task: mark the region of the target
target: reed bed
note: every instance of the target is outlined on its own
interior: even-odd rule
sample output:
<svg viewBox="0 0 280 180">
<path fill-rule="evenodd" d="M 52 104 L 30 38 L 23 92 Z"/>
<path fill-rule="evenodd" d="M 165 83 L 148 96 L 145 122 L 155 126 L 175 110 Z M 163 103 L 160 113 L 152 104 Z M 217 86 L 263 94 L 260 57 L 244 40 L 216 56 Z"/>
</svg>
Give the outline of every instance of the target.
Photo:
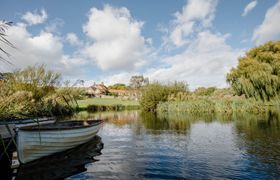
<svg viewBox="0 0 280 180">
<path fill-rule="evenodd" d="M 81 111 L 85 110 L 91 112 L 108 111 L 114 111 L 131 110 L 137 110 L 141 107 L 138 105 L 127 105 L 118 104 L 114 105 L 89 105 L 86 107 L 81 107 L 80 106 L 79 111 Z"/>
<path fill-rule="evenodd" d="M 219 112 L 223 113 L 242 112 L 249 112 L 258 113 L 265 112 L 270 109 L 270 106 L 261 101 L 256 101 L 252 99 L 215 99 L 205 98 L 203 99 L 193 99 L 186 101 L 172 101 L 162 102 L 158 104 L 157 109 L 158 112 L 186 112 L 190 113 L 209 112 Z"/>
</svg>

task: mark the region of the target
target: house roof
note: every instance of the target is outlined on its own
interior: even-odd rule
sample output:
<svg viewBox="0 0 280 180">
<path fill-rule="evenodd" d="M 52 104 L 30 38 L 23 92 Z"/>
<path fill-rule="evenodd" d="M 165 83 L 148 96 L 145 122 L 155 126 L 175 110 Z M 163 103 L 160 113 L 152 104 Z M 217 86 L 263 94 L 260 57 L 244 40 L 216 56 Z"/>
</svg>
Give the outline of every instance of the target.
<svg viewBox="0 0 280 180">
<path fill-rule="evenodd" d="M 108 88 L 103 84 L 95 84 L 91 86 L 87 89 L 87 94 L 102 94 L 108 92 Z"/>
</svg>

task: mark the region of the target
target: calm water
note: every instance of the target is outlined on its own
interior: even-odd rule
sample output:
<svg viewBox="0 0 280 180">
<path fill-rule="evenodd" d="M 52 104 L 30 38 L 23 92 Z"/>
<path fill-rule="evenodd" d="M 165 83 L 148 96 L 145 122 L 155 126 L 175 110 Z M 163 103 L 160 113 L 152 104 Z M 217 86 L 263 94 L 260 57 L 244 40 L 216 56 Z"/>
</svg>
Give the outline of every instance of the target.
<svg viewBox="0 0 280 180">
<path fill-rule="evenodd" d="M 163 114 L 157 116 L 152 114 L 142 114 L 137 111 L 131 111 L 127 112 L 112 112 L 96 113 L 90 114 L 83 111 L 72 118 L 86 119 L 99 118 L 106 119 L 106 122 L 98 134 L 99 137 L 91 142 L 86 146 L 72 152 L 67 156 L 71 160 L 61 161 L 59 160 L 61 169 L 68 172 L 68 174 L 64 172 L 62 177 L 70 176 L 69 179 L 187 179 L 280 179 L 280 116 L 276 113 L 267 113 L 262 115 L 242 114 L 237 114 L 229 116 L 208 114 L 202 115 L 174 114 L 171 115 Z M 58 173 L 49 168 L 54 166 L 49 159 L 47 166 L 47 173 Z M 19 171 L 22 173 L 31 169 L 37 172 L 36 168 L 30 168 L 26 168 Z M 74 164 L 71 162 L 79 162 Z M 43 165 L 36 166 L 44 167 Z M 56 157 L 54 159 L 60 159 Z"/>
</svg>

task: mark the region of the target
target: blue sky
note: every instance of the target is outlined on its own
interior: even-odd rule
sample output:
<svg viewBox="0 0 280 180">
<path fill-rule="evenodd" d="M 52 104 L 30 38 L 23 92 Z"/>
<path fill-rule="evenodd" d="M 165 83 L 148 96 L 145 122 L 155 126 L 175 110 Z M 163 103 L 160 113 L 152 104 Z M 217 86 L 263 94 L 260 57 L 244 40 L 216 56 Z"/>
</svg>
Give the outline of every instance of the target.
<svg viewBox="0 0 280 180">
<path fill-rule="evenodd" d="M 187 82 L 192 89 L 201 86 L 211 86 L 226 87 L 225 76 L 228 71 L 237 65 L 238 57 L 242 56 L 246 50 L 270 40 L 279 40 L 280 34 L 280 0 L 171 0 L 167 1 L 155 0 L 151 1 L 143 0 L 132 1 L 128 0 L 116 1 L 76 1 L 72 0 L 50 1 L 42 1 L 38 0 L 22 1 L 8 0 L 10 1 L 1 1 L 0 13 L 1 19 L 14 22 L 13 26 L 7 31 L 9 40 L 14 43 L 17 49 L 8 49 L 12 55 L 11 60 L 15 65 L 0 64 L 1 70 L 20 68 L 36 64 L 45 64 L 50 69 L 61 72 L 64 78 L 72 80 L 81 79 L 86 81 L 85 85 L 89 85 L 94 82 L 104 82 L 108 84 L 119 83 L 127 83 L 132 75 L 142 74 L 154 81 L 168 82 L 176 80 Z"/>
</svg>

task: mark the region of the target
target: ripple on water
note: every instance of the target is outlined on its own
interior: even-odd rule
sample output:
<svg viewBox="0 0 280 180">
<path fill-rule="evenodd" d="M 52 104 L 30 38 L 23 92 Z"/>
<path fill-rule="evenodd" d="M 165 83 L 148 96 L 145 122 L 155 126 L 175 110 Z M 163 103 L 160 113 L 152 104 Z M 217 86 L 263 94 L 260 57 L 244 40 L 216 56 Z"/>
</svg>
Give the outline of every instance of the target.
<svg viewBox="0 0 280 180">
<path fill-rule="evenodd" d="M 250 123 L 236 122 L 231 121 L 227 122 L 222 122 L 214 120 L 211 122 L 205 122 L 201 120 L 185 123 L 187 127 L 182 127 L 183 130 L 173 129 L 167 125 L 161 126 L 156 124 L 154 128 L 151 124 L 146 125 L 140 120 L 134 121 L 127 125 L 116 125 L 113 123 L 106 123 L 103 128 L 99 133 L 104 143 L 104 148 L 102 151 L 102 155 L 98 157 L 99 161 L 86 166 L 87 171 L 81 174 L 71 177 L 71 179 L 175 179 L 272 179 L 276 179 L 280 178 L 279 170 L 280 150 L 280 132 L 276 131 L 268 131 L 264 134 L 262 129 L 257 125 L 258 121 Z M 267 126 L 260 126 L 263 128 Z"/>
</svg>

